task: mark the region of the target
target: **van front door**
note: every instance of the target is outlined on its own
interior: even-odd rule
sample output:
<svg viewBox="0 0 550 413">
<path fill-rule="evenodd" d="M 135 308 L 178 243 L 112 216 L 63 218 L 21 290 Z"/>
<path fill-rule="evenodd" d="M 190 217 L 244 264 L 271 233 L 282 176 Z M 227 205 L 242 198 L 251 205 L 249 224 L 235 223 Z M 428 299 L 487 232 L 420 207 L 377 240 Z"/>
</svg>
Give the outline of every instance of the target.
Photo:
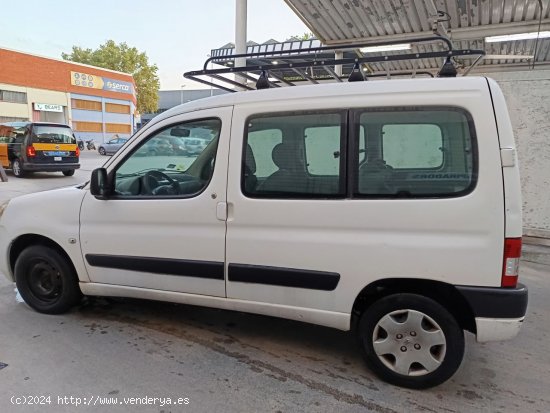
<svg viewBox="0 0 550 413">
<path fill-rule="evenodd" d="M 225 210 L 228 151 L 232 107 L 191 113 L 168 118 L 157 124 L 146 136 L 131 144 L 116 155 L 118 159 L 107 168 L 110 177 L 114 179 L 113 194 L 105 200 L 97 199 L 89 193 L 85 196 L 81 210 L 81 246 L 91 282 L 169 291 L 218 296 L 225 296 L 224 264 L 226 223 Z M 190 154 L 186 149 L 185 140 L 202 138 L 209 143 L 197 153 Z"/>
</svg>

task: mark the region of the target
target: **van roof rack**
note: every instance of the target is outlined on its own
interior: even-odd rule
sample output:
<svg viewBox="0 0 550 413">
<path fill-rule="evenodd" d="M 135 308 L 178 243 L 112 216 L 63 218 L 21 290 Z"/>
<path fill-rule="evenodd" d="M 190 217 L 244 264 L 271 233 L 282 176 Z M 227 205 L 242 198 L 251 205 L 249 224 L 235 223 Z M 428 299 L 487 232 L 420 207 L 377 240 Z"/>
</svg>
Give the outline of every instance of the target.
<svg viewBox="0 0 550 413">
<path fill-rule="evenodd" d="M 444 58 L 444 63 L 437 74 L 438 77 L 455 77 L 458 71 L 450 59 L 460 57 L 474 60 L 462 76 L 466 75 L 485 57 L 485 51 L 478 49 L 454 49 L 449 38 L 439 35 L 432 35 L 384 42 L 354 43 L 289 50 L 278 50 L 210 57 L 205 62 L 202 70 L 186 72 L 183 77 L 191 80 L 230 92 L 261 89 L 272 87 L 294 86 L 298 83 L 305 82 L 316 84 L 325 81 L 357 81 L 366 80 L 371 77 L 412 76 L 422 75 L 434 77 L 429 71 L 391 72 L 386 66 L 387 71 L 369 74 L 365 77 L 360 67 L 365 64 L 408 60 L 414 62 L 420 59 Z M 446 50 L 422 52 L 396 53 L 371 56 L 366 56 L 358 50 L 366 47 L 389 46 L 404 43 L 408 44 L 433 43 L 442 43 Z M 356 54 L 336 58 L 334 52 L 353 50 Z M 337 73 L 336 66 L 344 66 L 349 73 L 345 76 Z M 223 75 L 236 75 L 245 80 L 244 84 Z M 212 63 L 227 67 L 212 69 L 207 68 Z M 236 67 L 235 62 L 241 59 L 246 63 L 242 66 Z M 331 56 L 326 52 L 333 52 Z"/>
</svg>

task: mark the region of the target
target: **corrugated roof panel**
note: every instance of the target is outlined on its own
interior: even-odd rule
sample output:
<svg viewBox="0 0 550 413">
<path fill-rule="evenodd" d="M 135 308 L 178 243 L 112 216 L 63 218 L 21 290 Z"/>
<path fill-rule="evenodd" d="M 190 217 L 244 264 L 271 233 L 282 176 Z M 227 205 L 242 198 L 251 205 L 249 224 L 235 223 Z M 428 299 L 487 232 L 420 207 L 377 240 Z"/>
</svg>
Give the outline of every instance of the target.
<svg viewBox="0 0 550 413">
<path fill-rule="evenodd" d="M 534 43 L 530 41 L 491 43 L 484 44 L 483 37 L 490 35 L 491 26 L 497 28 L 499 24 L 524 22 L 529 24 L 538 23 L 540 12 L 537 0 L 285 0 L 303 19 L 325 44 L 374 37 L 411 33 L 411 35 L 430 32 L 432 28 L 431 3 L 435 4 L 435 9 L 447 13 L 451 21 L 440 23 L 449 29 L 453 38 L 453 29 L 474 28 L 481 26 L 490 30 L 480 35 L 480 39 L 468 41 L 454 41 L 455 47 L 485 49 L 487 53 L 500 55 L 509 54 L 521 55 L 533 53 Z M 420 69 L 440 67 L 440 63 L 433 58 L 416 65 Z M 544 40 L 544 53 L 540 52 L 537 57 L 543 61 L 549 61 L 548 41 Z M 544 0 L 543 18 L 550 18 L 550 5 L 548 0 Z M 404 70 L 410 70 L 414 66 L 410 63 L 398 62 L 394 64 Z M 423 46 L 417 46 L 419 50 L 442 50 L 437 46 Z M 516 63 L 519 61 L 507 59 L 502 63 Z M 494 60 L 483 63 L 498 63 Z"/>
<path fill-rule="evenodd" d="M 483 1 L 478 7 L 478 11 L 479 19 L 478 24 L 485 25 L 486 25 L 490 24 L 491 20 L 491 5 L 489 1 Z"/>
</svg>

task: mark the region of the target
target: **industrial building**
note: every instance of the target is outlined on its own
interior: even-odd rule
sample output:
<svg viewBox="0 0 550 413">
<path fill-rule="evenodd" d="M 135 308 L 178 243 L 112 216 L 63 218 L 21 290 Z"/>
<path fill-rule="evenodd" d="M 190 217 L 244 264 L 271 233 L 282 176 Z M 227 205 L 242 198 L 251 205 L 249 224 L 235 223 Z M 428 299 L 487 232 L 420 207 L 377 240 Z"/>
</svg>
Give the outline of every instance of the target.
<svg viewBox="0 0 550 413">
<path fill-rule="evenodd" d="M 92 139 L 97 142 L 103 142 L 109 139 L 112 135 L 117 134 L 121 137 L 128 137 L 134 132 L 136 121 L 136 91 L 133 77 L 129 74 L 72 62 L 44 57 L 6 49 L 0 49 L 0 122 L 17 121 L 41 121 L 62 123 L 71 126 L 76 136 L 82 139 Z"/>
</svg>

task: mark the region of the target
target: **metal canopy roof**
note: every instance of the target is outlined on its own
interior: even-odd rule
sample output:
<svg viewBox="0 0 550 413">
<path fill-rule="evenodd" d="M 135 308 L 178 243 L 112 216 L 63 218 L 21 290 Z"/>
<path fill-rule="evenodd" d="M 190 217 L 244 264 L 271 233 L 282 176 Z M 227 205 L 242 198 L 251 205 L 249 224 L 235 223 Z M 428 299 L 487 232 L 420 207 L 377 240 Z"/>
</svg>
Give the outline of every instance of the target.
<svg viewBox="0 0 550 413">
<path fill-rule="evenodd" d="M 378 42 L 386 40 L 402 40 L 405 44 L 408 37 L 433 34 L 434 30 L 449 37 L 456 49 L 484 49 L 488 55 L 476 70 L 488 71 L 526 68 L 532 65 L 533 60 L 511 58 L 510 56 L 531 56 L 535 55 L 536 66 L 545 66 L 550 64 L 550 38 L 535 40 L 526 40 L 489 43 L 484 40 L 487 36 L 533 32 L 539 31 L 539 18 L 541 31 L 550 31 L 550 0 L 285 0 L 317 38 L 327 45 L 334 45 L 355 42 Z M 370 65 L 373 71 L 405 71 L 414 69 L 408 61 L 397 61 L 382 65 L 378 64 Z M 438 69 L 442 63 L 433 58 L 420 61 L 418 69 Z M 414 51 L 427 52 L 439 50 L 437 45 L 418 45 Z M 468 65 L 472 61 L 464 60 L 464 66 Z M 462 60 L 456 59 L 459 66 Z"/>
</svg>

